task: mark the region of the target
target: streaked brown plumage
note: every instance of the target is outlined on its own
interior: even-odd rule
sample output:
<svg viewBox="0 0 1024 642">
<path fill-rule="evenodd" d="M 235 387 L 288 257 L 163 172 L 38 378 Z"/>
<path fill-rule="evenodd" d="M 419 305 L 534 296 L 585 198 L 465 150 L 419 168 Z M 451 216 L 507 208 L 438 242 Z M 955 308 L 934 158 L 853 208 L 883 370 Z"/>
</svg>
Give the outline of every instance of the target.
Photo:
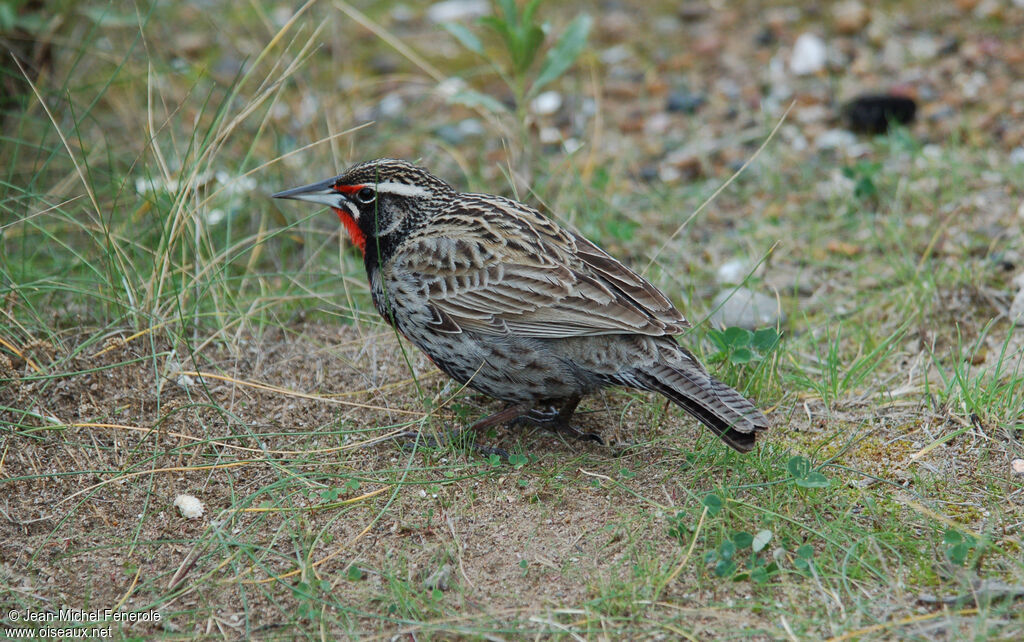
<svg viewBox="0 0 1024 642">
<path fill-rule="evenodd" d="M 690 325 L 660 290 L 586 239 L 559 226 L 528 206 L 499 196 L 461 193 L 425 170 L 401 160 L 381 159 L 356 165 L 339 177 L 273 195 L 332 206 L 363 255 L 375 305 L 380 314 L 429 356 L 438 367 L 459 382 L 510 404 L 506 409 L 472 425 L 477 429 L 523 417 L 566 429 L 580 398 L 609 385 L 622 385 L 661 393 L 715 431 L 727 444 L 740 451 L 750 451 L 757 433 L 769 426 L 766 417 L 741 394 L 710 376 L 696 358 L 673 339 Z"/>
</svg>

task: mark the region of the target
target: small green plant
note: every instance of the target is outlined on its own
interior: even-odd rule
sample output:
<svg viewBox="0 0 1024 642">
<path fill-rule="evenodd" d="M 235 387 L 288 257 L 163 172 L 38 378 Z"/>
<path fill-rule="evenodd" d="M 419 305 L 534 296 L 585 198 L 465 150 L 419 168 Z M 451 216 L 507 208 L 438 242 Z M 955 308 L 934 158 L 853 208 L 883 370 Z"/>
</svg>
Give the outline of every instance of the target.
<svg viewBox="0 0 1024 642">
<path fill-rule="evenodd" d="M 707 510 L 709 516 L 714 517 L 721 511 L 723 504 L 722 498 L 718 494 L 710 493 L 702 500 L 702 504 Z"/>
<path fill-rule="evenodd" d="M 734 581 L 750 580 L 758 584 L 765 584 L 771 576 L 779 572 L 778 564 L 761 555 L 772 538 L 772 530 L 762 529 L 753 535 L 745 531 L 737 531 L 730 534 L 729 538 L 722 541 L 716 548 L 705 553 L 705 564 L 714 565 L 714 576 L 721 578 L 730 578 Z M 744 563 L 742 559 L 748 548 L 750 552 Z"/>
<path fill-rule="evenodd" d="M 720 374 L 725 382 L 737 387 L 749 394 L 759 397 L 772 394 L 773 385 L 778 383 L 778 367 L 781 356 L 781 335 L 777 328 L 771 327 L 753 331 L 738 327 L 730 327 L 723 330 L 708 329 L 708 338 L 717 350 L 707 359 L 711 363 L 721 363 L 727 366 Z"/>
<path fill-rule="evenodd" d="M 796 549 L 796 556 L 793 561 L 794 566 L 799 572 L 810 573 L 812 567 L 814 563 L 813 559 L 814 555 L 814 548 L 809 544 L 804 544 Z"/>
<path fill-rule="evenodd" d="M 40 9 L 34 10 L 27 0 L 2 0 L 0 4 L 0 36 L 4 36 L 18 29 L 34 34 L 42 32 L 46 23 L 46 13 Z"/>
<path fill-rule="evenodd" d="M 944 553 L 947 560 L 954 565 L 961 567 L 965 566 L 972 550 L 976 549 L 978 545 L 977 539 L 970 535 L 964 535 L 953 529 L 947 529 L 944 534 L 943 540 L 945 547 Z"/>
<path fill-rule="evenodd" d="M 877 200 L 879 190 L 876 184 L 875 179 L 881 169 L 881 163 L 861 160 L 850 166 L 843 167 L 842 172 L 844 176 L 854 182 L 853 194 L 855 199 L 860 202 Z"/>
<path fill-rule="evenodd" d="M 735 581 L 749 580 L 759 584 L 765 584 L 771 576 L 779 572 L 778 564 L 763 552 L 774 537 L 770 529 L 760 529 L 754 535 L 745 530 L 726 530 L 727 535 L 713 548 L 705 552 L 703 557 L 705 564 L 712 567 L 714 575 L 719 578 L 730 578 Z M 698 535 L 688 525 L 688 516 L 686 511 L 681 511 L 669 519 L 668 536 L 678 540 L 682 546 Z M 721 515 L 726 516 L 722 511 L 724 502 L 721 496 L 711 492 L 701 500 L 701 516 L 697 524 L 703 524 Z"/>
<path fill-rule="evenodd" d="M 671 538 L 679 540 L 681 544 L 691 531 L 686 522 L 688 515 L 685 511 L 679 511 L 673 516 L 668 519 L 669 526 L 667 533 Z"/>
<path fill-rule="evenodd" d="M 549 24 L 536 22 L 536 14 L 541 0 L 530 0 L 520 9 L 514 0 L 496 0 L 494 15 L 483 17 L 478 22 L 479 26 L 497 40 L 504 52 L 503 56 L 492 55 L 478 36 L 470 29 L 458 23 L 447 23 L 444 28 L 464 47 L 487 61 L 512 92 L 515 103 L 516 120 L 519 124 L 522 143 L 526 144 L 526 103 L 546 86 L 564 74 L 576 61 L 586 46 L 592 20 L 588 14 L 582 14 L 573 19 L 560 34 L 553 34 Z M 455 93 L 450 100 L 472 107 L 481 107 L 495 113 L 503 113 L 507 111 L 503 104 L 491 96 L 478 91 L 466 88 Z M 535 75 L 530 74 L 549 34 L 554 39 Z"/>
<path fill-rule="evenodd" d="M 753 332 L 747 329 L 739 327 L 730 327 L 723 330 L 709 329 L 708 337 L 719 351 L 708 358 L 710 362 L 727 362 L 733 365 L 742 365 L 763 360 L 771 354 L 778 346 L 781 336 L 776 328 L 763 328 Z"/>
<path fill-rule="evenodd" d="M 320 498 L 326 502 L 332 502 L 336 501 L 340 495 L 340 489 L 335 487 L 331 487 L 320 492 Z"/>
<path fill-rule="evenodd" d="M 572 66 L 585 47 L 592 21 L 589 15 L 583 14 L 576 17 L 555 40 L 554 44 L 548 51 L 537 75 L 530 82 L 529 73 L 551 29 L 548 24 L 540 24 L 535 21 L 535 15 L 541 0 L 532 0 L 519 9 L 514 0 L 496 0 L 496 15 L 481 17 L 478 24 L 497 36 L 508 58 L 507 66 L 500 64 L 488 55 L 481 40 L 465 26 L 455 23 L 449 23 L 444 26 L 464 47 L 487 60 L 513 91 L 518 105 L 526 99 L 535 95 L 545 86 L 559 77 Z"/>
<path fill-rule="evenodd" d="M 329 593 L 331 589 L 331 583 L 325 580 L 309 582 L 299 582 L 291 587 L 293 598 L 298 602 L 296 613 L 300 619 L 313 620 L 318 617 L 323 606 L 323 602 L 320 598 L 321 593 Z M 349 570 L 350 580 L 353 567 L 358 573 L 358 568 L 353 565 Z"/>
<path fill-rule="evenodd" d="M 800 456 L 792 456 L 787 463 L 787 469 L 796 485 L 803 488 L 826 488 L 830 486 L 830 480 L 817 470 L 813 470 L 810 461 L 804 457 Z"/>
</svg>

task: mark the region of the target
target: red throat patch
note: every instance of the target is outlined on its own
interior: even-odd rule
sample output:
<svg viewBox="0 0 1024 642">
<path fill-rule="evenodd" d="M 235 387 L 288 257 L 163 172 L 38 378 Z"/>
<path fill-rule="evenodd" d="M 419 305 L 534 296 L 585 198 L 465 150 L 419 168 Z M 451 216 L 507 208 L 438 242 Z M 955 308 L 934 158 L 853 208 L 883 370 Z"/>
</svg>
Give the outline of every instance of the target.
<svg viewBox="0 0 1024 642">
<path fill-rule="evenodd" d="M 351 240 L 358 248 L 363 255 L 365 255 L 366 238 L 351 214 L 345 209 L 337 208 L 333 208 L 346 230 Z M 337 185 L 333 188 L 337 191 L 347 195 L 353 194 L 361 189 L 364 185 Z"/>
<path fill-rule="evenodd" d="M 350 213 L 346 210 L 338 208 L 333 208 L 346 230 L 351 241 L 357 246 L 361 253 L 365 255 L 366 238 L 359 226 Z"/>
</svg>

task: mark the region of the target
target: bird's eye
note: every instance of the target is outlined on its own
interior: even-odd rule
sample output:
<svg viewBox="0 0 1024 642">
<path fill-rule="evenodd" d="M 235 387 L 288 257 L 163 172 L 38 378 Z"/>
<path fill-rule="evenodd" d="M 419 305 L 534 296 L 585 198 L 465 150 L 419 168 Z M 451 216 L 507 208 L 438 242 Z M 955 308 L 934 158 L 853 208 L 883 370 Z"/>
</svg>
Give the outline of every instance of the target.
<svg viewBox="0 0 1024 642">
<path fill-rule="evenodd" d="M 360 203 L 365 204 L 370 204 L 376 199 L 376 192 L 372 188 L 364 187 L 356 193 L 356 198 Z"/>
</svg>

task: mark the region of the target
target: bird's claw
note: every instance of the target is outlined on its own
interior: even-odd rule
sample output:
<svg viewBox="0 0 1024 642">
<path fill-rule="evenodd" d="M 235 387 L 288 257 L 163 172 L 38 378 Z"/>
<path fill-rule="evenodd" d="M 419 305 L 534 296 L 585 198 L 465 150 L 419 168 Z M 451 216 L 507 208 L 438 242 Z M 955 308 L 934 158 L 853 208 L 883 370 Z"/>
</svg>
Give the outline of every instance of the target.
<svg viewBox="0 0 1024 642">
<path fill-rule="evenodd" d="M 543 409 L 535 408 L 517 418 L 510 423 L 514 425 L 531 425 L 562 433 L 579 440 L 596 442 L 600 445 L 606 445 L 601 436 L 596 433 L 584 432 L 576 428 L 563 419 L 559 411 L 554 408 Z"/>
</svg>

